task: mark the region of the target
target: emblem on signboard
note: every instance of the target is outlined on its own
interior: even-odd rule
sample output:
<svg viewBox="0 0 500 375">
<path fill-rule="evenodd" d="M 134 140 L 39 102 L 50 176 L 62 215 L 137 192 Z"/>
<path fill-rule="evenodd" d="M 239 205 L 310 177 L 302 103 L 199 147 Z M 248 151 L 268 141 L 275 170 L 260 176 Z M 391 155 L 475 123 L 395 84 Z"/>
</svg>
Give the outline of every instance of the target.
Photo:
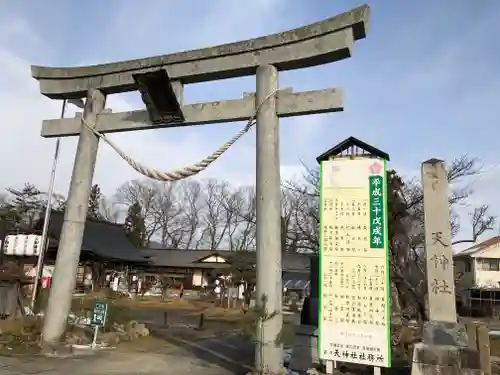
<svg viewBox="0 0 500 375">
<path fill-rule="evenodd" d="M 371 174 L 376 175 L 380 174 L 381 171 L 383 167 L 380 163 L 376 162 L 374 162 L 369 168 Z"/>
</svg>

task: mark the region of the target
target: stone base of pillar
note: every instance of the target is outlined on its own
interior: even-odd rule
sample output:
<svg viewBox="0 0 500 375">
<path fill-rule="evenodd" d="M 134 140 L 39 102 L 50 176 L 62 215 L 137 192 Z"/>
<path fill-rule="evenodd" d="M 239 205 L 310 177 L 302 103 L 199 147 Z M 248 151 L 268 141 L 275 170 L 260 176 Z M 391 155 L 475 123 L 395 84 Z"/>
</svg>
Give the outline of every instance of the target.
<svg viewBox="0 0 500 375">
<path fill-rule="evenodd" d="M 466 330 L 463 324 L 444 322 L 426 322 L 423 327 L 422 342 L 414 346 L 412 369 L 412 375 L 440 374 L 441 375 L 479 375 L 483 374 L 480 364 L 480 358 L 479 353 L 476 348 L 471 346 L 468 339 Z"/>
<path fill-rule="evenodd" d="M 317 327 L 308 325 L 300 325 L 296 327 L 295 334 L 295 344 L 292 353 L 289 365 L 289 368 L 294 371 L 306 371 L 311 368 L 316 367 L 320 362 L 318 356 L 318 331 Z"/>
<path fill-rule="evenodd" d="M 71 345 L 67 345 L 63 343 L 52 344 L 44 343 L 41 349 L 40 354 L 47 357 L 56 358 L 65 358 L 74 356 L 74 349 Z"/>
</svg>

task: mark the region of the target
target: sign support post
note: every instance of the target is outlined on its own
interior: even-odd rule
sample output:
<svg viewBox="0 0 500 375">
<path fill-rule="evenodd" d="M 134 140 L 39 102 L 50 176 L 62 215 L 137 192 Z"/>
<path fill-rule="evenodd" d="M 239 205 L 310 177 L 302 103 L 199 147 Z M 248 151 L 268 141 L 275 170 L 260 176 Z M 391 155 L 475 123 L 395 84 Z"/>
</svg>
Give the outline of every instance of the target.
<svg viewBox="0 0 500 375">
<path fill-rule="evenodd" d="M 94 331 L 93 340 L 91 345 L 92 349 L 95 349 L 97 345 L 97 339 L 99 328 L 98 326 L 94 326 Z"/>
<path fill-rule="evenodd" d="M 94 349 L 97 347 L 97 340 L 99 329 L 99 327 L 104 327 L 106 323 L 107 316 L 108 306 L 105 302 L 101 301 L 97 301 L 94 306 L 91 320 L 90 324 L 94 329 L 93 342 L 92 340 L 91 348 Z"/>
</svg>

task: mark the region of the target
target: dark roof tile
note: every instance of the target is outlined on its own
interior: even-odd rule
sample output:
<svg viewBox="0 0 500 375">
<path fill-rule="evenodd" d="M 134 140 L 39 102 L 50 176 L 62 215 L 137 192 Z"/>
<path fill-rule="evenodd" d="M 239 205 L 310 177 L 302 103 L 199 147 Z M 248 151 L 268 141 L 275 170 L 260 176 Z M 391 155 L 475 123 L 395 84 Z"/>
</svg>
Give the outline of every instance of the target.
<svg viewBox="0 0 500 375">
<path fill-rule="evenodd" d="M 82 251 L 87 252 L 91 252 L 100 257 L 112 260 L 116 260 L 128 262 L 145 262 L 147 261 L 128 239 L 122 225 L 102 221 L 87 219 L 82 244 Z M 50 216 L 49 231 L 49 236 L 58 241 L 59 241 L 64 219 L 64 213 L 57 211 L 53 211 Z M 43 216 L 36 226 L 39 227 L 43 226 Z"/>
<path fill-rule="evenodd" d="M 214 268 L 214 263 L 206 263 L 208 264 L 197 262 L 201 259 L 216 254 L 226 259 L 234 252 L 226 250 L 190 250 L 168 249 L 142 249 L 141 251 L 142 255 L 149 259 L 150 263 L 157 266 L 163 266 L 185 268 L 193 267 L 208 268 Z M 309 269 L 310 257 L 307 255 L 295 253 L 296 254 L 285 254 L 283 257 L 283 270 L 295 270 L 299 271 Z M 220 267 L 224 267 L 224 264 L 220 264 Z M 249 252 L 255 254 L 254 250 Z"/>
</svg>

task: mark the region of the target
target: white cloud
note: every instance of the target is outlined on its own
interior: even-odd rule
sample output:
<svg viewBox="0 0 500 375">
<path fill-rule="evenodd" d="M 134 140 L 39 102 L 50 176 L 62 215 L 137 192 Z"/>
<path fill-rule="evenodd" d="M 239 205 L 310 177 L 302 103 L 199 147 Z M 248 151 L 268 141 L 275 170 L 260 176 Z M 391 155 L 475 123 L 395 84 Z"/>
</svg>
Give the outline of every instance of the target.
<svg viewBox="0 0 500 375">
<path fill-rule="evenodd" d="M 61 102 L 47 99 L 39 93 L 38 82 L 30 77 L 30 63 L 0 44 L 0 65 L 3 71 L 0 81 L 0 111 L 3 115 L 4 124 L 0 144 L 3 162 L 0 166 L 0 171 L 3 177 L 0 183 L 0 188 L 21 186 L 25 182 L 33 183 L 43 190 L 47 188 L 55 143 L 55 139 L 45 139 L 39 136 L 42 119 L 59 118 Z M 170 171 L 197 162 L 212 152 L 228 139 L 211 141 L 204 136 L 208 129 L 197 128 L 198 132 L 187 128 L 179 128 L 116 134 L 109 136 L 117 145 L 140 162 L 148 166 L 161 170 Z M 255 179 L 255 132 L 250 132 L 245 143 L 239 142 L 205 171 L 199 174 L 197 178 L 217 178 L 224 179 L 236 184 L 253 184 Z M 111 194 L 125 180 L 143 178 L 129 166 L 107 145 L 101 141 L 97 161 L 94 182 L 100 184 L 104 193 Z M 62 138 L 57 174 L 56 191 L 62 194 L 67 194 L 77 142 L 77 137 Z M 116 112 L 130 110 L 137 106 L 132 104 L 121 95 L 112 95 L 107 98 L 106 106 Z M 75 108 L 68 104 L 66 117 L 74 116 Z M 236 133 L 243 124 L 231 127 L 231 133 Z"/>
<path fill-rule="evenodd" d="M 3 118 L 4 124 L 0 145 L 4 162 L 0 166 L 3 177 L 0 187 L 19 186 L 28 181 L 33 183 L 43 189 L 47 186 L 55 143 L 55 139 L 45 139 L 39 136 L 42 119 L 58 118 L 61 103 L 47 99 L 39 94 L 37 82 L 29 76 L 29 64 L 16 56 L 0 50 L 0 63 L 4 68 L 6 75 L 10 77 L 9 82 L 0 84 L 0 112 L 4 114 Z M 170 171 L 197 162 L 220 146 L 211 142 L 207 144 L 206 139 L 187 129 L 161 129 L 158 130 L 116 134 L 110 136 L 114 143 L 143 164 L 161 170 Z M 237 144 L 204 172 L 199 175 L 200 178 L 222 178 L 238 184 L 252 184 L 254 179 L 255 151 L 249 147 L 242 147 Z M 94 181 L 100 184 L 105 193 L 111 193 L 124 181 L 142 177 L 134 171 L 107 145 L 101 142 L 99 148 Z M 77 141 L 76 137 L 62 139 L 57 176 L 56 191 L 66 195 L 71 173 Z M 119 96 L 113 95 L 107 98 L 107 107 L 116 112 L 129 110 L 133 108 Z M 170 133 L 185 133 L 182 138 L 176 137 L 171 142 L 158 135 Z M 69 106 L 66 116 L 72 116 L 76 110 Z M 247 137 L 254 137 L 255 132 L 250 132 Z M 238 131 L 239 127 L 234 126 L 234 132 Z"/>
</svg>

